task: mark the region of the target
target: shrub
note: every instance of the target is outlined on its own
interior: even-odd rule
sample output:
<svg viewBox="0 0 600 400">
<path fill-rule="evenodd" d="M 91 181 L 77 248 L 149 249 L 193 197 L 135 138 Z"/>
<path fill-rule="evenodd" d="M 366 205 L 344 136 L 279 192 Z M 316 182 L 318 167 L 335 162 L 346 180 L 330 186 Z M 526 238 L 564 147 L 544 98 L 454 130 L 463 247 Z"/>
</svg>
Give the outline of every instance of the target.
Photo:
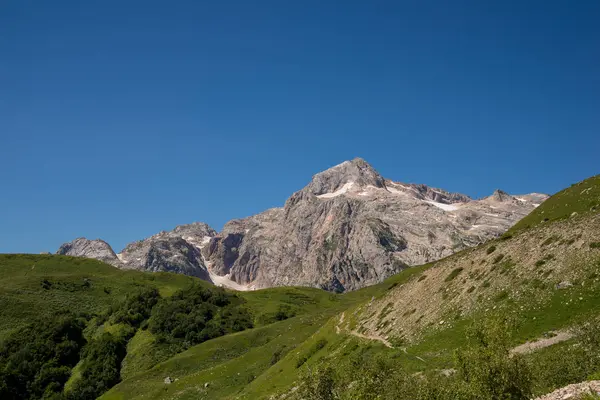
<svg viewBox="0 0 600 400">
<path fill-rule="evenodd" d="M 134 293 L 128 294 L 125 301 L 115 309 L 113 310 L 110 319 L 111 324 L 123 323 L 128 324 L 134 327 L 138 327 L 141 323 L 149 318 L 153 307 L 157 304 L 160 299 L 159 291 L 155 288 L 144 288 Z"/>
<path fill-rule="evenodd" d="M 508 298 L 509 297 L 509 293 L 507 290 L 503 290 L 496 294 L 493 299 L 495 302 L 499 302 Z"/>
<path fill-rule="evenodd" d="M 297 359 L 296 364 L 296 368 L 299 368 L 309 359 L 305 356 L 301 356 Z"/>
<path fill-rule="evenodd" d="M 600 249 L 600 242 L 594 242 L 590 243 L 589 247 L 593 249 Z"/>
<path fill-rule="evenodd" d="M 285 345 L 281 347 L 277 348 L 272 355 L 270 363 L 271 366 L 277 363 L 281 358 L 284 353 L 285 349 Z"/>
<path fill-rule="evenodd" d="M 541 259 L 535 262 L 535 264 L 536 267 L 539 267 L 545 264 L 546 262 L 546 260 L 545 259 Z"/>
<path fill-rule="evenodd" d="M 462 266 L 457 268 L 451 271 L 451 273 L 445 278 L 445 282 L 449 282 L 456 278 L 463 270 Z"/>
<path fill-rule="evenodd" d="M 313 371 L 309 370 L 307 374 L 302 377 L 303 383 L 300 387 L 300 398 L 307 400 L 333 400 L 339 398 L 336 389 L 337 377 L 333 368 L 326 366 L 322 366 Z"/>
<path fill-rule="evenodd" d="M 315 354 L 326 346 L 328 342 L 325 338 L 321 338 L 318 340 L 312 345 L 306 353 L 306 354 L 300 356 L 297 360 L 296 364 L 296 368 L 299 368 Z"/>
<path fill-rule="evenodd" d="M 314 344 L 315 353 L 319 350 L 320 350 L 326 346 L 328 342 L 326 339 L 322 338 L 321 338 Z"/>
<path fill-rule="evenodd" d="M 486 252 L 488 255 L 492 253 L 496 250 L 496 246 L 494 245 L 490 246 L 486 251 Z"/>
<path fill-rule="evenodd" d="M 490 320 L 483 324 L 477 324 L 471 327 L 468 332 L 469 345 L 465 350 L 461 350 L 456 353 L 456 363 L 459 378 L 468 385 L 471 392 L 475 394 L 476 398 L 495 399 L 530 399 L 532 394 L 532 375 L 528 366 L 522 357 L 516 354 L 510 355 L 510 334 L 512 330 L 512 324 L 507 318 L 499 317 Z"/>
<path fill-rule="evenodd" d="M 178 344 L 184 348 L 230 333 L 241 331 L 253 327 L 252 319 L 249 313 L 242 305 L 242 299 L 233 294 L 229 294 L 220 288 L 208 288 L 199 285 L 176 293 L 171 297 L 160 301 L 152 310 L 148 325 L 149 330 L 157 336 L 159 340 Z"/>
<path fill-rule="evenodd" d="M 544 246 L 546 246 L 558 240 L 558 237 L 554 236 L 550 236 L 543 242 L 541 244 L 542 248 Z"/>
<path fill-rule="evenodd" d="M 494 258 L 493 263 L 495 264 L 499 262 L 504 258 L 504 254 L 500 254 Z"/>
<path fill-rule="evenodd" d="M 64 385 L 70 376 L 71 370 L 78 362 L 80 349 L 86 343 L 82 333 L 85 326 L 84 320 L 70 313 L 54 315 L 35 322 L 17 331 L 0 345 L 0 399 L 29 399 L 48 398 L 61 393 Z"/>
<path fill-rule="evenodd" d="M 126 348 L 127 342 L 125 338 L 116 337 L 108 333 L 104 333 L 100 338 L 94 340 L 86 345 L 82 354 L 81 378 L 74 383 L 73 387 L 68 393 L 67 398 L 70 400 L 92 400 L 98 397 L 120 381 L 120 370 L 122 361 L 126 354 Z"/>
<path fill-rule="evenodd" d="M 285 320 L 294 316 L 295 316 L 295 312 L 293 311 L 289 305 L 280 305 L 274 317 L 276 321 L 280 321 Z"/>
</svg>

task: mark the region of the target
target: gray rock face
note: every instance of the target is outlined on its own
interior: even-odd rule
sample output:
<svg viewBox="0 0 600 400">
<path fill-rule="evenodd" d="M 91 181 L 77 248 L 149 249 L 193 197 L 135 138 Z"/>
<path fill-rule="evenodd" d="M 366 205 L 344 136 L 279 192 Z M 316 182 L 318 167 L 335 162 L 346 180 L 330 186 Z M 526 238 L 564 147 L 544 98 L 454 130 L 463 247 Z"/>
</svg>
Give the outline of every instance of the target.
<svg viewBox="0 0 600 400">
<path fill-rule="evenodd" d="M 154 272 L 171 272 L 184 274 L 197 277 L 211 282 L 208 271 L 200 253 L 200 249 L 181 237 L 171 237 L 167 236 L 159 238 L 151 238 L 129 244 L 118 256 L 121 264 L 120 267 L 126 269 L 133 269 Z"/>
<path fill-rule="evenodd" d="M 88 240 L 84 238 L 79 238 L 72 242 L 62 245 L 56 254 L 61 254 L 98 259 L 120 268 L 156 272 L 162 271 L 180 273 L 201 278 L 212 282 L 200 250 L 201 246 L 208 243 L 208 239 L 217 233 L 205 223 L 198 222 L 190 224 L 177 226 L 174 230 L 161 232 L 149 238 L 128 244 L 122 252 L 116 254 L 108 244 L 101 240 Z"/>
<path fill-rule="evenodd" d="M 334 291 L 352 290 L 381 281 L 409 265 L 423 264 L 441 258 L 499 235 L 536 207 L 546 196 L 537 194 L 514 197 L 500 191 L 483 200 L 473 200 L 467 196 L 421 185 L 400 183 L 384 179 L 362 159 L 354 159 L 315 175 L 311 183 L 290 197 L 283 208 L 272 209 L 246 219 L 230 221 L 220 234 L 211 239 L 204 252 L 214 274 L 227 276 L 238 284 L 251 288 L 291 285 L 315 286 Z"/>
<path fill-rule="evenodd" d="M 208 243 L 209 239 L 217 233 L 205 223 L 197 222 L 190 224 L 177 226 L 173 231 L 163 231 L 146 239 L 129 244 L 117 256 L 121 264 L 120 268 L 132 269 L 155 272 L 160 271 L 180 273 L 211 281 L 209 274 L 200 250 L 201 246 Z"/>
<path fill-rule="evenodd" d="M 363 159 L 353 159 L 317 174 L 307 186 L 290 197 L 282 208 L 274 208 L 253 216 L 228 222 L 219 234 L 204 223 L 183 224 L 168 232 L 161 232 L 149 238 L 129 244 L 121 253 L 115 254 L 105 242 L 80 239 L 62 246 L 60 253 L 101 259 L 121 268 L 151 271 L 168 271 L 187 274 L 239 290 L 289 285 L 313 286 L 335 291 L 346 291 L 377 283 L 407 267 L 433 261 L 500 235 L 549 196 L 540 194 L 512 196 L 499 190 L 487 198 L 475 200 L 463 194 L 453 193 L 419 184 L 406 184 L 385 179 Z"/>
<path fill-rule="evenodd" d="M 319 195 L 327 193 L 332 193 L 343 188 L 343 186 L 351 182 L 359 186 L 366 186 L 370 185 L 379 188 L 385 188 L 385 179 L 365 161 L 362 159 L 358 158 L 351 161 L 346 161 L 323 172 L 316 174 L 309 185 L 304 188 L 305 192 L 315 195 Z"/>
<path fill-rule="evenodd" d="M 109 244 L 104 241 L 99 239 L 91 240 L 81 237 L 62 245 L 55 254 L 79 257 L 94 258 L 109 263 L 118 262 L 117 256 Z"/>
</svg>

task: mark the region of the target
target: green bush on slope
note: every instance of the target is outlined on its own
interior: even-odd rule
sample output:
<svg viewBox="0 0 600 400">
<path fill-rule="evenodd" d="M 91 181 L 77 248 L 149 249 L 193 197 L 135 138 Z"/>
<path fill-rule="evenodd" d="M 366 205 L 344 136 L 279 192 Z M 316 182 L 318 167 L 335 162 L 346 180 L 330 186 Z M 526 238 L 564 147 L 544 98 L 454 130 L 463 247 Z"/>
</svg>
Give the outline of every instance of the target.
<svg viewBox="0 0 600 400">
<path fill-rule="evenodd" d="M 85 342 L 83 335 L 84 320 L 72 314 L 59 314 L 35 322 L 16 332 L 4 342 L 0 348 L 0 398 L 4 400 L 17 399 L 34 399 L 45 398 L 60 394 L 70 375 L 71 369 L 79 361 L 79 352 Z"/>
<path fill-rule="evenodd" d="M 128 338 L 115 336 L 105 332 L 100 338 L 94 340 L 85 347 L 82 356 L 83 362 L 81 368 L 81 378 L 75 383 L 73 388 L 67 394 L 66 398 L 69 400 L 93 400 L 105 392 L 120 381 L 120 373 L 121 363 L 126 353 L 126 346 Z"/>
<path fill-rule="evenodd" d="M 114 305 L 109 311 L 109 322 L 112 324 L 124 323 L 134 327 L 138 327 L 146 320 L 150 317 L 152 309 L 160 301 L 160 296 L 157 289 L 148 287 L 128 295 L 125 301 L 115 307 Z"/>
<path fill-rule="evenodd" d="M 377 399 L 382 400 L 424 400 L 428 399 L 451 400 L 474 400 L 478 399 L 509 400 L 523 400 L 531 398 L 532 388 L 532 375 L 526 362 L 521 357 L 509 355 L 509 330 L 505 319 L 498 318 L 473 327 L 470 331 L 470 345 L 465 349 L 457 353 L 455 363 L 457 373 L 450 376 L 442 376 L 439 372 L 431 371 L 417 379 L 405 371 L 397 360 L 366 356 L 358 353 L 348 364 L 337 368 L 323 364 L 315 370 L 310 370 L 303 376 L 299 398 L 315 400 Z"/>
<path fill-rule="evenodd" d="M 177 293 L 171 297 L 163 300 L 153 309 L 149 324 L 150 331 L 162 341 L 180 344 L 184 348 L 230 333 L 241 331 L 252 327 L 252 318 L 248 311 L 241 305 L 242 301 L 239 297 L 220 288 L 209 289 L 198 285 Z"/>
</svg>

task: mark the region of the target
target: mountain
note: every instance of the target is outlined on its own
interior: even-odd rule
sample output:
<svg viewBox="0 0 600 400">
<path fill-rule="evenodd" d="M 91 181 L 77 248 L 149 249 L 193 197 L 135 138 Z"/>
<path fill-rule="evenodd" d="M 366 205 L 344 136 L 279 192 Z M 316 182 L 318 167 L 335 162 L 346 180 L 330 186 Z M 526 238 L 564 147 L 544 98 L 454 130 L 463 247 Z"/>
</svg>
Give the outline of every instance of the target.
<svg viewBox="0 0 600 400">
<path fill-rule="evenodd" d="M 116 254 L 108 243 L 99 239 L 91 240 L 81 237 L 60 246 L 56 254 L 61 255 L 68 255 L 78 257 L 92 258 L 100 260 L 110 264 L 118 263 L 119 261 Z"/>
<path fill-rule="evenodd" d="M 120 253 L 116 254 L 107 242 L 100 240 L 90 240 L 83 238 L 79 238 L 60 247 L 56 254 L 99 259 L 119 268 L 155 272 L 169 272 L 180 273 L 199 278 L 211 282 L 210 275 L 201 254 L 200 247 L 217 233 L 205 223 L 196 222 L 191 224 L 178 226 L 172 231 L 164 231 L 145 239 L 128 244 Z"/>
<path fill-rule="evenodd" d="M 573 385 L 600 377 L 600 175 L 574 185 L 552 196 L 506 234 L 431 263 L 406 269 L 378 284 L 337 295 L 309 287 L 281 287 L 245 292 L 226 291 L 192 276 L 114 268 L 100 261 L 62 255 L 1 254 L 0 261 L 0 398 L 37 398 L 52 396 L 59 398 L 144 399 L 286 399 L 379 398 L 384 400 L 435 399 L 445 400 L 577 398 L 571 388 L 598 385 L 598 381 Z M 402 184 L 415 188 L 417 200 L 495 210 L 543 198 L 537 195 L 510 196 L 500 191 L 479 201 L 459 197 L 453 202 L 441 190 Z M 154 235 L 147 243 L 170 239 L 199 242 L 204 253 L 219 236 L 197 224 Z M 79 240 L 62 251 L 103 252 L 110 259 L 119 258 L 105 242 Z M 335 202 L 355 195 L 354 188 L 322 202 Z M 216 267 L 203 255 L 211 280 L 215 275 Z M 230 228 L 243 231 L 246 219 L 229 223 Z M 262 218 L 279 218 L 279 210 L 270 210 Z M 329 190 L 337 191 L 348 183 L 342 181 Z M 555 395 L 538 397 L 566 386 Z M 436 201 L 422 193 L 437 194 Z"/>
<path fill-rule="evenodd" d="M 198 345 L 146 371 L 126 379 L 104 395 L 102 399 L 185 398 L 262 399 L 352 398 L 472 400 L 477 399 L 531 399 L 567 385 L 600 377 L 599 340 L 600 326 L 600 176 L 579 183 L 553 196 L 528 217 L 524 227 L 435 262 L 407 269 L 378 284 L 332 297 L 351 301 L 345 309 L 311 327 L 307 320 L 293 318 L 271 325 L 277 332 L 247 332 Z M 477 208 L 497 207 L 544 199 L 537 195 L 513 197 L 498 191 L 470 206 Z M 274 289 L 250 292 L 270 300 Z M 175 377 L 178 381 L 165 387 L 160 377 Z M 243 231 L 242 222 L 230 224 L 236 231 Z M 320 308 L 322 314 L 330 316 L 331 306 Z M 295 303 L 311 303 L 304 296 Z M 346 183 L 341 182 L 330 190 L 336 191 Z M 307 337 L 304 329 L 313 329 L 314 333 Z M 246 350 L 239 352 L 241 342 Z"/>
<path fill-rule="evenodd" d="M 473 200 L 467 196 L 421 185 L 399 183 L 384 178 L 364 160 L 357 158 L 316 174 L 307 186 L 290 197 L 282 208 L 276 208 L 248 218 L 230 221 L 219 234 L 211 239 L 204 253 L 213 271 L 247 287 L 258 288 L 288 285 L 315 286 L 334 291 L 352 290 L 381 281 L 408 266 L 430 262 L 498 236 L 530 212 L 548 196 L 539 194 L 512 196 L 499 190 L 488 198 Z"/>
<path fill-rule="evenodd" d="M 354 290 L 381 281 L 409 266 L 434 261 L 502 234 L 547 198 L 543 193 L 512 196 L 499 189 L 485 199 L 473 200 L 468 196 L 422 185 L 396 182 L 383 177 L 363 159 L 356 158 L 314 175 L 310 183 L 287 200 L 283 208 L 275 208 L 247 218 L 229 221 L 218 234 L 206 224 L 200 223 L 180 226 L 169 232 L 164 232 L 131 244 L 115 257 L 109 257 L 110 251 L 101 246 L 91 247 L 83 239 L 65 245 L 69 250 L 59 254 L 99 258 L 121 268 L 184 273 L 239 290 L 247 290 L 277 286 L 313 286 L 332 291 Z"/>
</svg>

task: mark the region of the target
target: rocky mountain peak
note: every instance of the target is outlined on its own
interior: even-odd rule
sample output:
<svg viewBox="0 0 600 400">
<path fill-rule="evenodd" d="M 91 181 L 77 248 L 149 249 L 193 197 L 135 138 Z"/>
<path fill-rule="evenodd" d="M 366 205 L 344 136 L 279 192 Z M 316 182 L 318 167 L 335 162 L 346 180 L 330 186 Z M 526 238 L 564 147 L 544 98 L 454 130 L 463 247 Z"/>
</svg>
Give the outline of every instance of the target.
<svg viewBox="0 0 600 400">
<path fill-rule="evenodd" d="M 91 240 L 84 237 L 80 237 L 70 242 L 62 244 L 55 254 L 79 257 L 93 258 L 108 262 L 117 260 L 117 256 L 109 244 L 104 241 L 99 239 Z"/>
<path fill-rule="evenodd" d="M 181 225 L 128 245 L 117 256 L 106 242 L 81 238 L 62 246 L 58 253 L 100 259 L 120 268 L 183 273 L 238 290 L 292 285 L 313 286 L 335 291 L 353 290 L 378 282 L 410 265 L 422 264 L 445 257 L 456 251 L 498 236 L 541 203 L 547 196 L 539 194 L 510 195 L 500 190 L 485 199 L 474 200 L 465 195 L 421 184 L 397 182 L 384 178 L 363 159 L 357 158 L 342 163 L 315 175 L 307 186 L 293 194 L 282 208 L 274 208 L 246 218 L 229 221 L 219 234 L 202 222 Z"/>
<path fill-rule="evenodd" d="M 488 199 L 497 202 L 502 202 L 513 201 L 514 197 L 507 193 L 497 188 L 494 192 Z"/>
<path fill-rule="evenodd" d="M 179 225 L 172 231 L 175 234 L 183 236 L 196 236 L 201 237 L 210 236 L 214 236 L 218 233 L 207 224 L 202 222 L 194 222 L 189 224 Z"/>
<path fill-rule="evenodd" d="M 352 160 L 344 162 L 314 175 L 310 184 L 304 188 L 304 191 L 318 196 L 341 191 L 346 191 L 352 188 L 363 188 L 368 186 L 372 186 L 378 188 L 385 188 L 385 179 L 369 164 L 364 160 L 360 158 L 356 158 Z"/>
</svg>

